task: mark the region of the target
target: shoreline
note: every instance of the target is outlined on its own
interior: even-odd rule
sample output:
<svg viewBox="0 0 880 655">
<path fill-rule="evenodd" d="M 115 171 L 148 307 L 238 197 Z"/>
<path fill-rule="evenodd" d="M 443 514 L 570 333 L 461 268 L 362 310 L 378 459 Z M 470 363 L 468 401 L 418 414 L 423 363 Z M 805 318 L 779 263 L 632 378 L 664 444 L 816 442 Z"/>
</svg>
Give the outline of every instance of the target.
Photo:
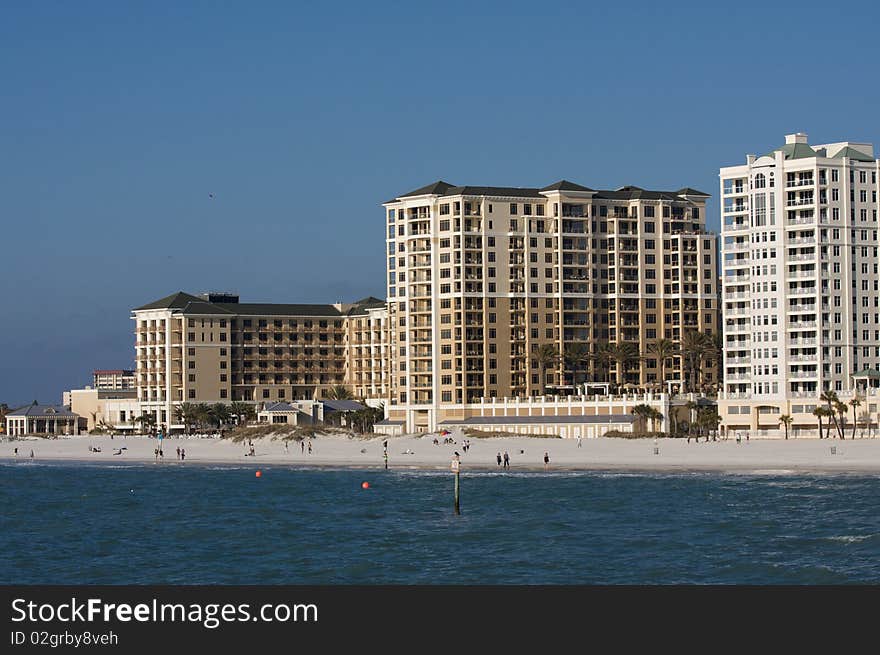
<svg viewBox="0 0 880 655">
<path fill-rule="evenodd" d="M 658 439 L 659 454 L 655 454 L 653 439 L 586 438 L 579 447 L 574 439 L 543 439 L 527 437 L 471 438 L 469 450 L 463 450 L 465 436 L 452 434 L 457 443 L 433 445 L 433 436 L 368 437 L 356 438 L 340 435 L 317 435 L 312 441 L 314 453 L 306 454 L 306 442 L 285 442 L 267 437 L 254 440 L 255 456 L 246 455 L 248 444 L 209 438 L 171 438 L 163 440 L 164 459 L 156 461 L 154 453 L 158 441 L 144 436 L 116 437 L 90 435 L 53 439 L 29 438 L 0 442 L 0 465 L 42 463 L 99 466 L 109 465 L 202 466 L 256 469 L 278 467 L 300 469 L 385 471 L 382 443 L 388 439 L 388 471 L 448 472 L 453 451 L 461 454 L 462 473 L 568 473 L 583 472 L 779 474 L 880 474 L 880 439 L 831 440 L 805 439 L 700 442 L 687 444 L 683 439 Z M 510 469 L 497 466 L 497 455 L 508 451 L 511 457 Z M 176 448 L 186 449 L 186 461 L 177 460 Z M 550 464 L 545 470 L 541 456 L 549 452 Z M 17 457 L 12 454 L 15 447 L 20 450 Z M 36 459 L 28 458 L 32 448 Z M 123 447 L 122 455 L 112 454 Z M 102 449 L 92 454 L 91 447 Z"/>
</svg>

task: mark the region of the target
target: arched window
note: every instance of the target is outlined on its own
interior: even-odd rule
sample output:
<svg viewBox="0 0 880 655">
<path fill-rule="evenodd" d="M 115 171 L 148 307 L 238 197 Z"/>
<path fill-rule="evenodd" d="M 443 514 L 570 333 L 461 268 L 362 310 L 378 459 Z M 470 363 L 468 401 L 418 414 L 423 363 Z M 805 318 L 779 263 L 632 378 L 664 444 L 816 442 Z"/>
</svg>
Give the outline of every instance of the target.
<svg viewBox="0 0 880 655">
<path fill-rule="evenodd" d="M 766 179 L 764 174 L 760 173 L 755 176 L 754 183 L 754 189 L 762 189 L 766 187 Z"/>
</svg>

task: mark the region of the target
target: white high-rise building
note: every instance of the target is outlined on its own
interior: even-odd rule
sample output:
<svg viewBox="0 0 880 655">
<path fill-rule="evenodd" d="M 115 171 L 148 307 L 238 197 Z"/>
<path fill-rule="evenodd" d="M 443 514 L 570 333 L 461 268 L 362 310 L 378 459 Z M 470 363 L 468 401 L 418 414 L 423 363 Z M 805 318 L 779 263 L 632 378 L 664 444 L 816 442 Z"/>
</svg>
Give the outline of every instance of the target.
<svg viewBox="0 0 880 655">
<path fill-rule="evenodd" d="M 878 382 L 867 370 L 880 371 L 880 291 L 878 287 L 878 171 L 880 167 L 871 144 L 848 142 L 809 146 L 806 133 L 787 135 L 784 145 L 762 156 L 747 155 L 745 165 L 720 168 L 720 183 L 722 198 L 722 298 L 724 349 L 723 392 L 718 406 L 727 429 L 779 430 L 779 415 L 791 414 L 796 430 L 815 430 L 816 418 L 812 413 L 823 390 L 832 390 L 843 396 L 852 395 L 856 387 Z"/>
</svg>

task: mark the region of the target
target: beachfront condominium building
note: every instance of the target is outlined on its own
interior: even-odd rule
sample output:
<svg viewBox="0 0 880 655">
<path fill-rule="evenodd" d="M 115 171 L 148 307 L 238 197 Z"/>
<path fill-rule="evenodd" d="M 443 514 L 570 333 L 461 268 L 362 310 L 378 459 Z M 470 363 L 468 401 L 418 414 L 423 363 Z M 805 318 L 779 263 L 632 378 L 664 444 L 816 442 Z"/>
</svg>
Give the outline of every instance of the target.
<svg viewBox="0 0 880 655">
<path fill-rule="evenodd" d="M 671 356 L 660 362 L 649 346 L 664 338 L 678 345 L 690 330 L 718 336 L 719 316 L 716 264 L 717 236 L 705 229 L 706 194 L 687 187 L 674 191 L 648 191 L 631 185 L 615 190 L 596 190 L 564 180 L 542 188 L 513 188 L 457 186 L 440 181 L 385 202 L 387 277 L 392 363 L 389 418 L 405 421 L 407 429 L 434 428 L 443 417 L 464 417 L 481 398 L 524 397 L 571 393 L 586 382 L 663 389 L 667 380 L 680 385 L 684 358 Z M 702 384 L 717 383 L 717 356 L 703 360 Z M 629 355 L 617 361 L 601 354 L 607 345 L 631 344 Z M 579 360 L 551 362 L 540 353 L 562 354 L 580 352 Z"/>
<path fill-rule="evenodd" d="M 105 390 L 123 390 L 136 388 L 136 380 L 135 371 L 125 369 L 101 370 L 97 369 L 93 371 L 93 377 L 94 389 Z"/>
<path fill-rule="evenodd" d="M 132 310 L 135 325 L 138 399 L 143 412 L 154 413 L 158 424 L 174 425 L 174 407 L 182 403 L 275 402 L 319 397 L 334 386 L 343 385 L 355 393 L 369 391 L 369 398 L 384 398 L 387 373 L 383 358 L 374 356 L 382 351 L 381 332 L 386 322 L 383 301 L 370 297 L 354 303 L 320 304 L 293 304 L 243 303 L 233 294 L 208 293 L 198 296 L 180 292 Z"/>
<path fill-rule="evenodd" d="M 863 371 L 880 369 L 880 293 L 878 287 L 878 164 L 871 144 L 850 142 L 810 145 L 805 133 L 786 135 L 785 144 L 761 156 L 748 155 L 744 165 L 721 168 L 724 343 L 724 379 L 719 411 L 729 429 L 779 431 L 779 416 L 792 415 L 796 429 L 813 429 L 817 422 L 812 413 L 825 389 L 844 395 L 853 392 L 854 375 L 865 381 L 874 376 Z"/>
</svg>

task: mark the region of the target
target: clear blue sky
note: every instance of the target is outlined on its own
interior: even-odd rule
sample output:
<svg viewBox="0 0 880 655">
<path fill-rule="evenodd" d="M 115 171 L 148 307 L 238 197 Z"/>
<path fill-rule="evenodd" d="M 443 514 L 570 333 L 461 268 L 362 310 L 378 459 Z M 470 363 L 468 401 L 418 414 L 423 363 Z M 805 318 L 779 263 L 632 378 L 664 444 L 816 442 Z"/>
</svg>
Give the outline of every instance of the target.
<svg viewBox="0 0 880 655">
<path fill-rule="evenodd" d="M 717 169 L 780 145 L 786 132 L 806 131 L 812 142 L 848 140 L 879 142 L 877 69 L 879 2 L 631 3 L 444 2 L 274 3 L 107 2 L 5 3 L 0 10 L 0 244 L 0 402 L 59 401 L 62 390 L 89 382 L 90 369 L 133 365 L 131 308 L 179 290 L 229 289 L 251 301 L 330 302 L 384 294 L 382 201 L 440 178 L 456 184 L 534 186 L 566 178 L 598 189 L 633 184 L 648 188 L 696 187 L 717 196 Z M 713 197 L 708 223 L 718 226 L 717 201 Z"/>
</svg>

